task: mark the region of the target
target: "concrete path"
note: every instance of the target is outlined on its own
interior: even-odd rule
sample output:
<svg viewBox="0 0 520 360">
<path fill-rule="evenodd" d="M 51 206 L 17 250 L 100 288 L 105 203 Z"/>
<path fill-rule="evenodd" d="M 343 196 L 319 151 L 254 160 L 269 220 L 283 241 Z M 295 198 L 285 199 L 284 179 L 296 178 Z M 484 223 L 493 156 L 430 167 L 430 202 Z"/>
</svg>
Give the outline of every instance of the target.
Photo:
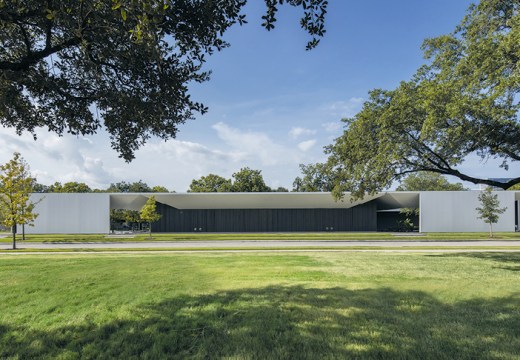
<svg viewBox="0 0 520 360">
<path fill-rule="evenodd" d="M 81 251 L 68 252 L 59 250 L 53 251 L 44 251 L 18 252 L 0 251 L 0 256 L 55 255 L 91 255 L 96 256 L 108 254 L 121 255 L 138 255 L 186 254 L 208 254 L 231 253 L 304 253 L 308 252 L 313 253 L 327 252 L 344 253 L 366 253 L 370 252 L 385 253 L 411 253 L 420 254 L 425 253 L 440 254 L 451 253 L 455 254 L 460 253 L 520 253 L 520 250 L 480 249 L 474 249 L 470 248 L 464 249 L 385 249 L 368 250 L 343 248 L 335 249 L 323 249 L 318 248 L 314 249 L 270 249 L 264 250 L 252 249 L 230 250 L 223 249 L 221 250 L 163 250 L 159 251 L 149 250 L 109 250 L 100 252 L 86 251 Z"/>
<path fill-rule="evenodd" d="M 368 247 L 397 248 L 422 247 L 426 248 L 439 247 L 520 247 L 520 241 L 492 241 L 488 240 L 478 241 L 331 241 L 307 240 L 303 241 L 273 240 L 249 240 L 245 241 L 202 241 L 150 242 L 114 242 L 66 243 L 35 243 L 19 241 L 16 246 L 20 249 L 173 249 L 224 249 L 228 248 L 239 249 L 270 248 L 270 249 L 291 248 L 307 248 L 311 247 L 324 248 L 343 248 Z M 11 248 L 11 243 L 0 243 L 0 250 L 7 250 Z"/>
</svg>

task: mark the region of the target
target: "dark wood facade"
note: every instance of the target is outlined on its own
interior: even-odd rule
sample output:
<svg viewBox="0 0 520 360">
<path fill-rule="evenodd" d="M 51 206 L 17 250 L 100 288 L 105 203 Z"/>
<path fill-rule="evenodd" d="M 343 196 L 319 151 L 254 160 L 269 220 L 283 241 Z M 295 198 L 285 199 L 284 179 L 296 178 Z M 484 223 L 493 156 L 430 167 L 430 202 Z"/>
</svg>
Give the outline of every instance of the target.
<svg viewBox="0 0 520 360">
<path fill-rule="evenodd" d="M 377 206 L 375 202 L 370 202 L 347 209 L 188 209 L 178 209 L 157 202 L 157 210 L 162 216 L 160 220 L 152 225 L 152 232 L 295 232 L 318 231 L 377 231 Z"/>
</svg>

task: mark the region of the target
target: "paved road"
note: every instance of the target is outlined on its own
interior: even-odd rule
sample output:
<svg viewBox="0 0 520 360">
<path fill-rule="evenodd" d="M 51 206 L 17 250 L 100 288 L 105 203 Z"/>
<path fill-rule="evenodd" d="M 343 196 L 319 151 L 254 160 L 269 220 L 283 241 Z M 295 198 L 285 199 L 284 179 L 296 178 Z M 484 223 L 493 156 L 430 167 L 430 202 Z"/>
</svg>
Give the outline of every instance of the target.
<svg viewBox="0 0 520 360">
<path fill-rule="evenodd" d="M 30 243 L 18 242 L 16 246 L 20 249 L 159 249 L 209 249 L 207 248 L 215 249 L 230 248 L 237 249 L 260 248 L 303 248 L 314 247 L 341 248 L 364 247 L 400 248 L 415 247 L 481 247 L 520 247 L 520 241 L 403 241 L 315 241 L 309 240 L 303 241 L 271 240 L 250 240 L 246 241 L 208 241 L 144 242 L 105 242 L 101 243 L 97 242 L 85 243 Z M 11 248 L 11 243 L 0 243 L 0 250 L 6 250 Z"/>
</svg>

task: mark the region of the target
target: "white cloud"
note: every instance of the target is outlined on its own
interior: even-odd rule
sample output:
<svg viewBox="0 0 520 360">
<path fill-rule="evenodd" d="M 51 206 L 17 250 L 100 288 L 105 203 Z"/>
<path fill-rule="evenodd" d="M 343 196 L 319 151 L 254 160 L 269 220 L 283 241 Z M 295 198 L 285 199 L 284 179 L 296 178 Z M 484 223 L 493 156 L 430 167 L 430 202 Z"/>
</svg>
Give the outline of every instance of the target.
<svg viewBox="0 0 520 360">
<path fill-rule="evenodd" d="M 337 132 L 342 128 L 343 124 L 339 121 L 337 122 L 330 122 L 322 124 L 322 125 L 326 132 L 333 133 Z"/>
<path fill-rule="evenodd" d="M 316 134 L 316 130 L 300 127 L 293 127 L 289 132 L 289 136 L 295 139 L 301 136 L 309 135 L 313 135 Z"/>
<path fill-rule="evenodd" d="M 12 129 L 0 129 L 0 162 L 4 162 L 12 158 L 12 153 L 16 151 L 20 152 L 30 165 L 31 171 L 41 183 L 49 184 L 57 181 L 62 182 L 73 181 L 84 182 L 94 187 L 103 187 L 112 180 L 112 175 L 104 166 L 100 158 L 94 155 L 96 143 L 91 139 L 65 135 L 61 137 L 55 134 L 41 130 L 37 130 L 37 142 L 33 139 L 32 135 L 25 133 L 19 136 Z"/>
<path fill-rule="evenodd" d="M 302 151 L 305 152 L 309 150 L 316 144 L 316 140 L 312 139 L 313 140 L 309 140 L 301 142 L 298 144 L 298 148 Z"/>
<path fill-rule="evenodd" d="M 113 175 L 105 168 L 102 160 L 98 158 L 94 158 L 87 156 L 82 156 L 82 160 L 80 162 L 76 163 L 75 170 L 66 174 L 62 177 L 62 181 L 65 182 L 72 181 L 83 182 L 97 188 L 104 188 L 109 183 L 114 181 Z"/>
<path fill-rule="evenodd" d="M 154 140 L 141 148 L 136 154 L 136 158 L 132 163 L 123 165 L 121 175 L 121 179 L 129 179 L 129 173 L 133 174 L 134 178 L 129 180 L 134 181 L 141 179 L 151 185 L 161 185 L 178 192 L 186 191 L 192 180 L 211 173 L 218 174 L 222 176 L 229 177 L 234 169 L 238 168 L 245 155 L 234 149 L 221 150 L 192 141 L 174 140 L 163 141 Z"/>
<path fill-rule="evenodd" d="M 134 161 L 130 164 L 120 168 L 125 170 L 121 173 L 122 179 L 134 181 L 140 178 L 151 185 L 160 184 L 177 191 L 186 191 L 192 180 L 211 173 L 215 173 L 228 178 L 239 169 L 246 166 L 261 170 L 267 183 L 271 186 L 284 183 L 291 184 L 298 171 L 298 164 L 305 161 L 310 156 L 296 146 L 288 146 L 278 141 L 264 132 L 240 129 L 219 121 L 211 127 L 215 132 L 218 142 L 205 142 L 205 145 L 194 141 L 172 140 L 165 142 L 154 140 L 139 150 Z M 128 173 L 142 174 L 134 179 L 129 179 Z M 133 171 L 129 169 L 146 169 L 146 172 Z"/>
<path fill-rule="evenodd" d="M 337 101 L 330 103 L 326 104 L 323 108 L 331 115 L 342 118 L 346 118 L 354 116 L 361 109 L 364 99 L 359 97 L 353 97 L 345 101 Z"/>
<path fill-rule="evenodd" d="M 10 160 L 14 151 L 21 152 L 30 165 L 31 171 L 40 183 L 49 185 L 57 181 L 64 183 L 70 181 L 86 182 L 91 188 L 106 188 L 112 182 L 142 180 L 150 185 L 162 185 L 179 192 L 186 191 L 192 180 L 212 172 L 228 178 L 239 169 L 246 166 L 261 170 L 267 183 L 271 186 L 284 186 L 289 187 L 298 172 L 298 163 L 317 161 L 322 154 L 316 147 L 317 141 L 313 139 L 293 144 L 287 144 L 287 134 L 271 135 L 262 131 L 238 128 L 222 122 L 212 125 L 209 133 L 197 136 L 197 141 L 152 139 L 135 153 L 136 157 L 131 163 L 124 162 L 110 146 L 109 134 L 102 130 L 94 136 L 80 137 L 69 135 L 59 136 L 43 130 L 37 132 L 38 140 L 34 141 L 31 135 L 18 136 L 12 129 L 0 129 L 0 164 Z M 303 134 L 312 134 L 303 130 Z"/>
<path fill-rule="evenodd" d="M 217 136 L 236 153 L 241 154 L 241 160 L 248 162 L 258 162 L 263 166 L 271 166 L 286 163 L 291 163 L 295 161 L 299 158 L 296 151 L 283 145 L 274 142 L 266 133 L 249 131 L 245 131 L 231 127 L 224 123 L 220 122 L 212 126 L 217 132 Z"/>
<path fill-rule="evenodd" d="M 207 161 L 213 162 L 224 161 L 228 162 L 229 161 L 235 162 L 241 160 L 243 154 L 236 152 L 227 152 L 211 149 L 201 144 L 189 141 L 169 140 L 170 141 L 149 144 L 144 147 L 144 151 L 153 152 L 169 158 L 178 158 L 184 162 L 193 164 L 194 162 Z"/>
</svg>

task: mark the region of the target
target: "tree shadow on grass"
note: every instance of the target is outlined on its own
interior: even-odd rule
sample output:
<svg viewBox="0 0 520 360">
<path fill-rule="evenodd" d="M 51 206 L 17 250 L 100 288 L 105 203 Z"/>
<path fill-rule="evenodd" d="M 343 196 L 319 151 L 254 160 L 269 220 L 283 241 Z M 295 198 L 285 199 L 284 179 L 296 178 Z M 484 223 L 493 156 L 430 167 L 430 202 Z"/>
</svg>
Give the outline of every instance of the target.
<svg viewBox="0 0 520 360">
<path fill-rule="evenodd" d="M 431 255 L 429 256 L 442 257 L 464 257 L 480 259 L 489 260 L 496 262 L 500 266 L 494 266 L 493 268 L 520 272 L 520 252 L 461 252 L 459 253 L 447 253 L 439 255 Z"/>
<path fill-rule="evenodd" d="M 341 288 L 318 289 L 299 286 L 272 286 L 262 288 L 242 289 L 197 296 L 180 296 L 136 309 L 134 320 L 121 319 L 98 325 L 66 326 L 37 331 L 23 325 L 16 327 L 0 325 L 0 358 L 125 358 L 183 358 L 293 359 L 342 358 L 404 359 L 408 358 L 437 359 L 513 358 L 520 352 L 520 296 L 490 300 L 479 299 L 451 304 L 441 303 L 429 294 L 415 291 L 397 291 L 389 288 L 352 290 Z"/>
</svg>

